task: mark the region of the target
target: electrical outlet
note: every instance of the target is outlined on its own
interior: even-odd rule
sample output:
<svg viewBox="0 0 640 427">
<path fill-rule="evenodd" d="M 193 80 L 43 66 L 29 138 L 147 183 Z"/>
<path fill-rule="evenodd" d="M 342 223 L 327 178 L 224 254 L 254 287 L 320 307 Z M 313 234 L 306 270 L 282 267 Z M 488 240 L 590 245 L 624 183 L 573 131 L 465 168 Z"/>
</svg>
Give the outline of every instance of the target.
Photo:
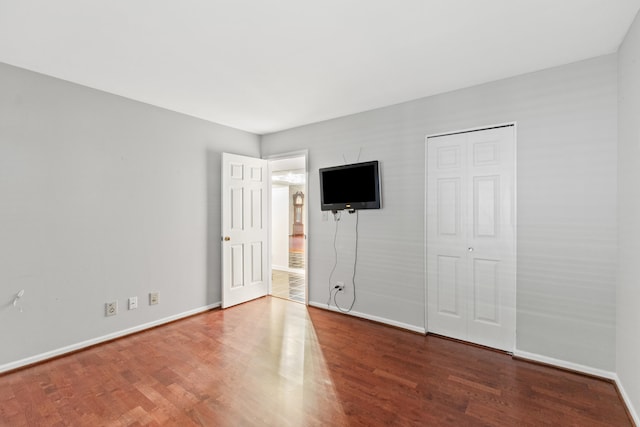
<svg viewBox="0 0 640 427">
<path fill-rule="evenodd" d="M 113 316 L 117 314 L 118 310 L 118 306 L 117 301 L 113 301 L 115 302 L 106 303 L 105 306 L 105 315 L 108 316 Z"/>
<path fill-rule="evenodd" d="M 157 292 L 152 292 L 150 293 L 149 294 L 149 305 L 155 305 L 159 303 L 159 293 Z"/>
<path fill-rule="evenodd" d="M 336 284 L 337 288 L 338 286 L 338 291 L 342 292 L 342 290 L 343 292 L 345 287 L 344 282 L 338 281 Z"/>
<path fill-rule="evenodd" d="M 137 297 L 130 297 L 128 300 L 128 308 L 129 310 L 133 310 L 138 308 L 138 302 Z"/>
</svg>

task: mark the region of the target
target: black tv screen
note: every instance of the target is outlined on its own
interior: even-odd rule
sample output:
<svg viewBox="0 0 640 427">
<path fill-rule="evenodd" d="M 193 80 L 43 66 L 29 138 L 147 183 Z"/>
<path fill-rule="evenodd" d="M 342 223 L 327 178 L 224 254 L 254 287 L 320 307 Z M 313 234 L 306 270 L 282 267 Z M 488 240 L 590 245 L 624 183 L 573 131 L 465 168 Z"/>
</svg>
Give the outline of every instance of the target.
<svg viewBox="0 0 640 427">
<path fill-rule="evenodd" d="M 319 169 L 320 178 L 321 210 L 326 211 L 330 210 L 334 211 L 347 209 L 351 210 L 364 209 L 381 209 L 379 170 L 378 161 L 367 162 L 324 168 Z"/>
</svg>

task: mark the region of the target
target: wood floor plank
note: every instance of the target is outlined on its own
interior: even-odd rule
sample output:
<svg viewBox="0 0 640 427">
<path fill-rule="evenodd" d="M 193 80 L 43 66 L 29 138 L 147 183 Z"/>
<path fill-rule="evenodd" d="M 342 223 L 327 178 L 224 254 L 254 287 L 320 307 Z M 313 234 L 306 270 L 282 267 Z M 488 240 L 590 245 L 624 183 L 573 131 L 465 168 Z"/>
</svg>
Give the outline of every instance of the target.
<svg viewBox="0 0 640 427">
<path fill-rule="evenodd" d="M 264 298 L 228 309 L 208 312 L 95 347 L 39 365 L 0 376 L 0 426 L 328 426 L 425 425 L 442 426 L 631 426 L 625 409 L 612 383 L 514 359 L 508 355 L 433 336 L 424 336 L 276 298 Z"/>
</svg>

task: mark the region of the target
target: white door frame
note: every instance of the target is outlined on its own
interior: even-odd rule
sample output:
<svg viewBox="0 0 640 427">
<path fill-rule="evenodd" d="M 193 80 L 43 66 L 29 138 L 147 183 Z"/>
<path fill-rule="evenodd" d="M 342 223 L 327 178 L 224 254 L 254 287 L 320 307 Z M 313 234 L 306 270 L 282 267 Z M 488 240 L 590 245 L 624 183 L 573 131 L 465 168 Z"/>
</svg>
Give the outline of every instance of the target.
<svg viewBox="0 0 640 427">
<path fill-rule="evenodd" d="M 425 333 L 429 335 L 428 320 L 428 293 L 427 250 L 427 213 L 428 193 L 428 172 L 427 168 L 428 162 L 428 153 L 427 146 L 429 138 L 485 130 L 500 127 L 513 126 L 514 130 L 514 185 L 514 201 L 513 205 L 514 231 L 514 255 L 515 259 L 514 272 L 516 280 L 515 285 L 515 293 L 514 297 L 516 313 L 515 320 L 514 335 L 517 335 L 517 175 L 517 140 L 518 132 L 517 121 L 488 125 L 440 133 L 430 134 L 425 136 L 424 153 L 425 158 L 424 183 L 425 192 L 424 195 L 423 217 L 424 225 L 424 256 L 423 263 L 424 285 L 424 325 Z M 517 346 L 517 336 L 514 336 L 514 351 Z"/>
<path fill-rule="evenodd" d="M 272 179 L 271 160 L 277 160 L 304 157 L 305 169 L 305 178 L 304 189 L 306 208 L 304 211 L 305 236 L 304 241 L 304 261 L 305 283 L 305 305 L 309 306 L 308 263 L 308 238 L 309 222 L 308 187 L 309 171 L 308 164 L 309 162 L 308 149 L 275 154 L 261 157 L 268 162 L 268 187 L 267 191 L 268 195 L 268 258 L 269 262 L 268 269 L 268 275 L 269 279 L 268 286 L 268 294 L 271 294 L 272 290 L 272 237 Z"/>
</svg>

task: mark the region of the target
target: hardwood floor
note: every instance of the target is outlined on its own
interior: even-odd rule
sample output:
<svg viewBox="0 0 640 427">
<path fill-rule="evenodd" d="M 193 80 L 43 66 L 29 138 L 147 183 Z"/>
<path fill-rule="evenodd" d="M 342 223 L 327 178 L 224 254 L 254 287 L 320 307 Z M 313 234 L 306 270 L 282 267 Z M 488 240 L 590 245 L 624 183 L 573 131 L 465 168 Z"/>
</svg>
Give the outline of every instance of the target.
<svg viewBox="0 0 640 427">
<path fill-rule="evenodd" d="M 612 383 L 512 359 L 508 355 L 432 336 L 427 337 L 275 298 L 268 297 L 222 311 L 215 310 L 105 344 L 26 369 L 0 376 L 0 426 L 138 426 L 142 425 L 269 426 L 349 426 L 353 425 L 508 426 L 631 426 Z"/>
</svg>

